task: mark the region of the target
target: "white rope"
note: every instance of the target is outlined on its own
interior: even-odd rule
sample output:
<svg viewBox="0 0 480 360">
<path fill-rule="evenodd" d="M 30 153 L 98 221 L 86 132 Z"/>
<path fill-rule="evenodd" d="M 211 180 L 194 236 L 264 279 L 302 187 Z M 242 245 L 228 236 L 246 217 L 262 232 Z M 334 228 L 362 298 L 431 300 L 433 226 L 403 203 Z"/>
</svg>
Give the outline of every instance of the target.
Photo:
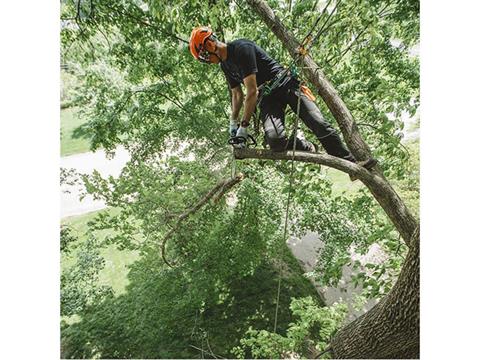
<svg viewBox="0 0 480 360">
<path fill-rule="evenodd" d="M 236 167 L 235 150 L 233 146 L 232 147 L 232 156 L 231 173 L 231 177 L 232 179 L 235 178 L 236 174 Z"/>
<path fill-rule="evenodd" d="M 301 84 L 299 84 L 298 93 L 298 97 L 296 118 L 295 123 L 293 137 L 294 137 L 293 144 L 293 148 L 291 162 L 291 169 L 289 177 L 289 188 L 287 200 L 287 205 L 284 224 L 283 244 L 286 242 L 288 223 L 289 210 L 291 202 L 291 191 L 293 182 L 294 168 L 294 161 L 296 148 L 297 134 L 298 125 L 299 119 L 300 106 L 301 94 Z M 274 325 L 274 333 L 276 333 L 278 316 L 279 305 L 282 273 L 281 268 L 279 269 L 280 275 L 278 281 L 277 293 L 275 314 Z"/>
</svg>

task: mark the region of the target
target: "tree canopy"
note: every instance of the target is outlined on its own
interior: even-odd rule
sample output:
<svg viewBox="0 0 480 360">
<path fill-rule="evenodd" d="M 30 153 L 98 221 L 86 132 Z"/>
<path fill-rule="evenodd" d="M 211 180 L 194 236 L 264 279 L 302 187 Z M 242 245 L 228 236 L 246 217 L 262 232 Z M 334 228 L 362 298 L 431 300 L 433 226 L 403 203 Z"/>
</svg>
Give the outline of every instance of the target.
<svg viewBox="0 0 480 360">
<path fill-rule="evenodd" d="M 192 27 L 209 24 L 223 42 L 248 37 L 285 65 L 291 62 L 290 54 L 246 1 L 106 1 L 66 0 L 62 2 L 61 54 L 63 64 L 77 82 L 67 101 L 80 107 L 82 115 L 89 120 L 81 132 L 91 140 L 91 149 L 104 148 L 113 155 L 120 144 L 129 151 L 131 158 L 118 178 L 102 178 L 99 173 L 82 177 L 88 192 L 104 200 L 114 211 L 100 213 L 90 224 L 88 241 L 77 242 L 66 229 L 62 234 L 62 254 L 76 257 L 76 263 L 62 274 L 62 316 L 77 315 L 80 320 L 62 324 L 62 351 L 64 357 L 146 358 L 181 357 L 280 357 L 289 352 L 311 357 L 326 349 L 331 337 L 341 325 L 346 312 L 342 306 L 326 307 L 283 242 L 283 227 L 290 181 L 290 166 L 286 162 L 265 160 L 236 161 L 236 171 L 244 174 L 244 179 L 227 192 L 192 214 L 169 237 L 165 255 L 176 264 L 170 269 L 159 256 L 162 241 L 185 211 L 200 201 L 216 183 L 231 176 L 233 160 L 231 148 L 226 142 L 230 100 L 227 84 L 219 67 L 197 63 L 189 53 L 187 41 Z M 398 0 L 280 1 L 267 1 L 277 17 L 300 41 L 311 31 L 317 38 L 308 51 L 336 88 L 357 123 L 361 135 L 381 164 L 383 175 L 390 180 L 414 214 L 418 214 L 418 150 L 402 142 L 404 123 L 401 116 L 415 116 L 419 103 L 419 61 L 414 50 L 419 41 L 419 2 Z M 336 286 L 341 278 L 343 265 L 350 264 L 358 270 L 352 280 L 364 288 L 365 297 L 380 299 L 391 291 L 406 257 L 407 247 L 399 238 L 399 233 L 368 190 L 361 186 L 358 191 L 338 193 L 323 166 L 296 162 L 288 234 L 297 238 L 310 231 L 318 233 L 325 245 L 314 271 L 309 275 L 323 285 Z M 101 264 L 98 249 L 112 245 L 123 251 L 139 253 L 139 259 L 131 266 L 126 294 L 118 295 L 95 282 Z M 372 244 L 378 244 L 387 255 L 387 261 L 364 268 L 351 260 L 350 250 L 365 254 Z M 277 331 L 272 333 L 279 276 L 283 281 Z M 328 120 L 337 126 L 327 106 L 319 99 L 317 103 Z M 294 114 L 287 115 L 287 123 L 291 130 Z M 100 236 L 107 228 L 114 231 L 107 237 Z M 315 142 L 313 135 L 304 128 L 306 137 Z"/>
</svg>

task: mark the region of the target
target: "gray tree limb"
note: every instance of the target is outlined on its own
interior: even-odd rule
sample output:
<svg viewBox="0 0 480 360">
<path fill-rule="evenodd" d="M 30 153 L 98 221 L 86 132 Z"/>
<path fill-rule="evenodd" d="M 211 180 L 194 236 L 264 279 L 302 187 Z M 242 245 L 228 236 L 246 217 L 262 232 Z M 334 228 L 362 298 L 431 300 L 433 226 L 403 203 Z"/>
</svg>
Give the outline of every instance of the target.
<svg viewBox="0 0 480 360">
<path fill-rule="evenodd" d="M 348 165 L 339 160 L 334 160 L 317 153 L 300 159 L 296 156 L 295 160 L 319 163 L 350 173 L 354 173 L 367 187 L 382 207 L 409 247 L 409 251 L 396 284 L 390 292 L 376 306 L 359 318 L 339 330 L 330 343 L 333 358 L 419 358 L 419 283 L 420 273 L 419 266 L 420 258 L 419 251 L 420 231 L 417 221 L 386 179 L 378 166 L 365 174 L 353 165 Z M 304 74 L 315 87 L 337 121 L 349 149 L 358 160 L 365 160 L 371 157 L 371 151 L 361 136 L 350 112 L 336 90 L 310 56 L 306 54 L 300 60 Z M 271 30 L 280 40 L 294 58 L 298 57 L 298 48 L 300 44 L 285 27 L 264 0 L 246 0 L 249 4 Z M 278 160 L 280 155 L 265 154 L 248 150 L 244 155 L 256 156 Z M 285 161 L 292 158 L 284 155 Z"/>
<path fill-rule="evenodd" d="M 363 139 L 348 108 L 341 98 L 336 90 L 313 59 L 308 54 L 299 58 L 304 74 L 315 87 L 337 121 L 347 145 L 357 160 L 366 160 L 372 156 L 369 148 Z M 376 167 L 372 171 L 372 181 L 363 181 L 372 194 L 382 207 L 407 244 L 418 224 L 414 217 L 403 201 L 385 178 L 380 168 Z M 283 24 L 264 0 L 247 0 L 248 3 L 283 44 L 293 58 L 297 58 L 300 43 Z"/>
<path fill-rule="evenodd" d="M 315 153 L 296 150 L 294 158 L 293 157 L 293 151 L 278 152 L 274 152 L 270 150 L 262 149 L 247 148 L 243 149 L 234 149 L 234 154 L 236 159 L 258 159 L 281 160 L 292 160 L 300 162 L 311 163 L 328 166 L 349 174 L 354 175 L 364 182 L 371 182 L 374 176 L 373 174 L 363 167 L 349 161 L 323 153 Z"/>
<path fill-rule="evenodd" d="M 240 172 L 236 177 L 228 179 L 224 179 L 220 181 L 204 196 L 198 201 L 195 205 L 188 209 L 179 216 L 176 222 L 168 232 L 164 236 L 160 246 L 161 254 L 163 261 L 170 267 L 174 267 L 166 258 L 165 250 L 168 239 L 179 229 L 182 222 L 205 205 L 209 200 L 213 198 L 215 203 L 229 190 L 236 184 L 243 180 L 244 176 Z"/>
</svg>

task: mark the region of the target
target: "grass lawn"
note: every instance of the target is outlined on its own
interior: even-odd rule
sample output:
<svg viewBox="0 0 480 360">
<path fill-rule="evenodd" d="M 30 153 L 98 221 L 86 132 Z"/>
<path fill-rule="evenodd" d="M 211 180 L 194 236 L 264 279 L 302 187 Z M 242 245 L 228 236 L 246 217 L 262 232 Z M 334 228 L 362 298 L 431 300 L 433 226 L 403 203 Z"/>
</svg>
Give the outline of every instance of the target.
<svg viewBox="0 0 480 360">
<path fill-rule="evenodd" d="M 80 137 L 74 138 L 74 131 L 86 122 L 80 119 L 77 115 L 78 108 L 73 107 L 73 108 L 62 109 L 60 117 L 61 119 L 61 156 L 65 156 L 90 151 L 88 138 Z"/>
<path fill-rule="evenodd" d="M 117 249 L 112 245 L 101 250 L 101 254 L 105 259 L 105 267 L 100 274 L 100 283 L 111 286 L 117 295 L 123 293 L 128 282 L 127 278 L 128 270 L 128 265 L 138 259 L 138 255 L 134 252 L 125 250 L 121 251 Z M 87 223 L 96 216 L 99 212 L 92 212 L 87 214 L 65 218 L 61 222 L 62 225 L 68 225 L 72 230 L 72 234 L 78 237 L 79 241 L 83 241 L 86 239 Z M 61 270 L 73 265 L 75 259 L 74 253 L 72 257 L 62 256 L 61 261 Z M 113 232 L 110 230 L 98 234 L 101 238 Z M 108 209 L 100 211 L 113 211 Z"/>
<path fill-rule="evenodd" d="M 353 194 L 360 189 L 363 185 L 359 180 L 352 182 L 349 177 L 349 175 L 345 173 L 335 169 L 326 167 L 322 167 L 322 172 L 326 172 L 326 176 L 332 183 L 332 191 L 334 196 L 338 196 L 345 192 L 345 195 Z"/>
</svg>

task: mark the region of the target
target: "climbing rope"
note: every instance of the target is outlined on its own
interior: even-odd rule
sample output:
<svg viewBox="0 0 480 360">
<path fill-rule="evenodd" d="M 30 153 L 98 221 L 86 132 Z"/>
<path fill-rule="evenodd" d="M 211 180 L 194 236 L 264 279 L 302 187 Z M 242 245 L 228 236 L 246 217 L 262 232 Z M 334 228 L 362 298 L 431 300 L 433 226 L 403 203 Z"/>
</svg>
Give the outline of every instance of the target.
<svg viewBox="0 0 480 360">
<path fill-rule="evenodd" d="M 329 6 L 332 0 L 328 0 L 328 1 L 324 8 L 320 14 L 317 18 L 317 19 L 307 35 L 304 38 L 302 42 L 302 44 L 306 44 L 310 42 L 312 40 L 312 36 L 311 36 L 313 32 L 317 26 L 320 20 L 326 11 L 326 10 Z"/>
<path fill-rule="evenodd" d="M 234 152 L 235 150 L 233 146 L 232 147 L 232 154 L 231 171 L 231 177 L 232 179 L 235 178 L 236 174 L 236 161 Z"/>
<path fill-rule="evenodd" d="M 289 177 L 289 188 L 287 198 L 287 204 L 284 223 L 284 229 L 282 245 L 286 242 L 287 238 L 289 212 L 291 203 L 291 198 L 292 188 L 294 177 L 294 163 L 296 148 L 297 136 L 297 132 L 298 128 L 300 107 L 301 93 L 301 84 L 299 84 L 298 93 L 297 109 L 294 129 L 293 136 L 293 147 L 291 161 L 291 167 Z M 278 308 L 279 310 L 282 273 L 281 268 L 279 269 L 280 275 L 278 279 L 277 293 L 275 314 L 274 323 L 274 333 L 276 333 L 278 316 Z"/>
</svg>

